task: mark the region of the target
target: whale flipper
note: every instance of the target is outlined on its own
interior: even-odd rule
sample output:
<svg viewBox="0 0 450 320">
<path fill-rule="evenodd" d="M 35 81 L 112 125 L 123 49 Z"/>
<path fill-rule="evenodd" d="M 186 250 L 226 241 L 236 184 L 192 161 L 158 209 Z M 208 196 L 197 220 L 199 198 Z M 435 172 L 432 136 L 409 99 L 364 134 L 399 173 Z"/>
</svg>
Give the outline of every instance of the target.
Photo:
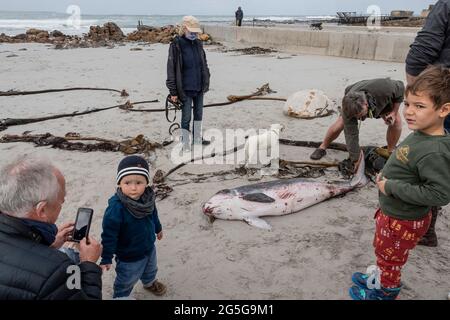
<svg viewBox="0 0 450 320">
<path fill-rule="evenodd" d="M 270 203 L 275 202 L 275 199 L 263 193 L 253 193 L 249 194 L 246 194 L 241 198 L 247 201 L 257 202 L 264 203 Z"/>
<path fill-rule="evenodd" d="M 255 227 L 267 230 L 271 230 L 271 226 L 264 220 L 256 217 L 245 217 L 244 220 L 246 222 L 250 225 Z"/>
</svg>

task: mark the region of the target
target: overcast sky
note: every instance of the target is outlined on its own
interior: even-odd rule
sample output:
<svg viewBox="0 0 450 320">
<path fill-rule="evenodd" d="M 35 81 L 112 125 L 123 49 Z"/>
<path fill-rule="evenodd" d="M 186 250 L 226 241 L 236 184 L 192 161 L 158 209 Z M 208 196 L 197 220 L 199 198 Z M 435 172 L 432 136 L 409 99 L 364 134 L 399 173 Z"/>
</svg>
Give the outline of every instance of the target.
<svg viewBox="0 0 450 320">
<path fill-rule="evenodd" d="M 80 6 L 82 14 L 134 14 L 151 15 L 155 14 L 170 15 L 183 15 L 187 14 L 198 15 L 233 15 L 237 7 L 241 6 L 246 15 L 316 15 L 329 14 L 333 15 L 338 11 L 353 11 L 365 13 L 369 5 L 378 5 L 383 13 L 388 13 L 392 10 L 401 9 L 414 11 L 418 15 L 422 10 L 438 0 L 337 0 L 238 0 L 185 0 L 181 1 L 168 0 L 70 0 L 0 0 L 0 10 L 17 11 L 42 11 L 65 12 L 67 7 L 72 4 Z"/>
</svg>

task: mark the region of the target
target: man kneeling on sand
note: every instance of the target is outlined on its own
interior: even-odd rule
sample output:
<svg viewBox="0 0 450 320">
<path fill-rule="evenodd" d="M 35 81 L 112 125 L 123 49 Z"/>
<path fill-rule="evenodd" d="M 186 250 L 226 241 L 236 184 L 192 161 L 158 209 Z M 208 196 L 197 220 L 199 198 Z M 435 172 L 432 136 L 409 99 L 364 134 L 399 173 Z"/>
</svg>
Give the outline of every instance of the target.
<svg viewBox="0 0 450 320">
<path fill-rule="evenodd" d="M 392 153 L 401 135 L 402 125 L 401 118 L 398 111 L 401 104 L 404 98 L 404 85 L 402 81 L 397 81 L 387 78 L 381 79 L 364 80 L 349 86 L 345 89 L 345 95 L 342 101 L 342 112 L 334 124 L 330 126 L 322 143 L 309 157 L 314 160 L 318 160 L 325 156 L 328 147 L 340 134 L 344 130 L 347 147 L 350 155 L 350 159 L 354 162 L 358 161 L 360 152 L 359 143 L 359 131 L 358 120 L 363 121 L 367 118 L 382 118 L 388 127 L 386 137 L 388 148 L 388 152 Z"/>
</svg>

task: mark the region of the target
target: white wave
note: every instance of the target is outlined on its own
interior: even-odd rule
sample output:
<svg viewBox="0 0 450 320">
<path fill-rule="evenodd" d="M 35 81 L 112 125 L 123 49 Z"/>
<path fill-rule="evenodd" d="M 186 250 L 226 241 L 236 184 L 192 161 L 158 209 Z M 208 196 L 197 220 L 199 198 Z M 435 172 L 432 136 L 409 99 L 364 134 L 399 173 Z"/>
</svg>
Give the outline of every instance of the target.
<svg viewBox="0 0 450 320">
<path fill-rule="evenodd" d="M 327 20 L 336 19 L 336 16 L 307 16 L 306 19 L 311 20 Z"/>
<path fill-rule="evenodd" d="M 254 17 L 254 19 L 259 20 L 267 20 L 277 22 L 277 21 L 281 22 L 288 21 L 293 21 L 297 18 L 293 17 L 282 17 L 272 16 L 269 16 L 265 17 Z M 243 19 L 249 21 L 253 20 L 253 18 L 249 19 L 251 18 L 245 19 L 245 18 Z"/>
</svg>

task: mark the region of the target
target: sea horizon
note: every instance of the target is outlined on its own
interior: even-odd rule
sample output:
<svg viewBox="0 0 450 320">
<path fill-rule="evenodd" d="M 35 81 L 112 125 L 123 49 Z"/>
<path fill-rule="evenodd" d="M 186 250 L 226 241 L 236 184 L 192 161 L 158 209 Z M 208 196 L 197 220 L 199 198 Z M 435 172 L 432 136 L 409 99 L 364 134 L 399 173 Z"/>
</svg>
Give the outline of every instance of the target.
<svg viewBox="0 0 450 320">
<path fill-rule="evenodd" d="M 102 25 L 107 22 L 114 22 L 122 29 L 125 34 L 135 31 L 139 20 L 146 25 L 160 27 L 167 25 L 174 25 L 180 22 L 184 15 L 160 15 L 156 14 L 150 15 L 110 14 L 106 15 L 90 14 L 81 14 L 80 23 L 78 27 L 73 26 L 70 14 L 50 11 L 8 11 L 0 10 L 0 32 L 10 36 L 25 33 L 27 29 L 34 28 L 49 31 L 58 30 L 66 34 L 73 35 L 80 35 L 89 32 L 89 27 L 95 25 Z M 244 24 L 249 23 L 255 20 L 270 23 L 282 23 L 286 24 L 305 23 L 316 21 L 330 20 L 337 17 L 334 15 L 269 15 L 248 14 L 244 16 Z M 194 15 L 199 19 L 200 23 L 229 24 L 234 24 L 234 15 Z"/>
</svg>

